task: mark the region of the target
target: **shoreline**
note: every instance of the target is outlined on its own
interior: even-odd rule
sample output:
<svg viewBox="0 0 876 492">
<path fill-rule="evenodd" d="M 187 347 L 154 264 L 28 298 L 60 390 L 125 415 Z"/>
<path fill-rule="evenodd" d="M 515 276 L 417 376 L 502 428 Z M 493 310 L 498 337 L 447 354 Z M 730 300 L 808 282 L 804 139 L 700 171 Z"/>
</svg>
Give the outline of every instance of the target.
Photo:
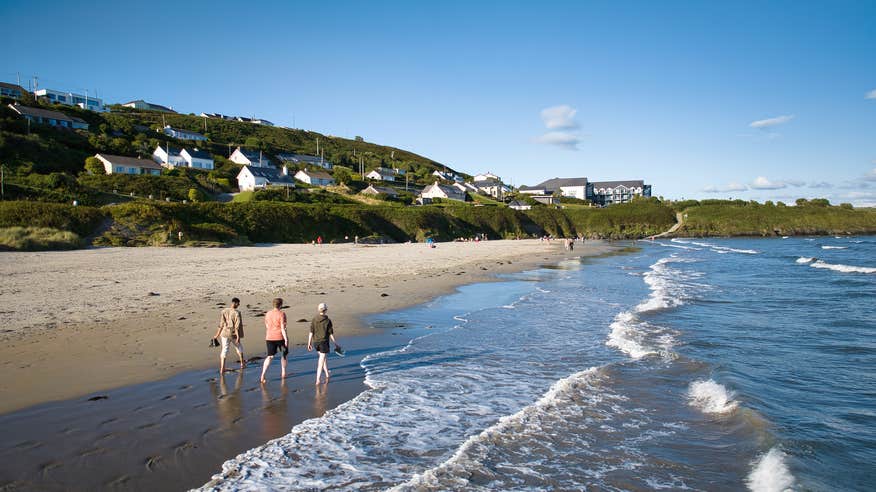
<svg viewBox="0 0 876 492">
<path fill-rule="evenodd" d="M 122 387 L 164 379 L 186 372 L 216 366 L 218 353 L 208 347 L 221 306 L 234 296 L 240 297 L 245 329 L 244 354 L 247 358 L 264 352 L 261 317 L 273 297 L 284 297 L 292 345 L 306 342 L 307 324 L 319 302 L 328 302 L 340 339 L 365 333 L 361 320 L 367 315 L 416 305 L 452 291 L 459 285 L 496 280 L 496 274 L 515 272 L 568 258 L 599 255 L 617 248 L 606 241 L 589 241 L 568 253 L 558 241 L 508 240 L 476 243 L 440 243 L 434 250 L 417 243 L 376 246 L 352 245 L 278 245 L 224 249 L 129 248 L 43 253 L 5 253 L 0 256 L 0 272 L 7 279 L 0 293 L 0 310 L 8 319 L 0 338 L 0 366 L 8 375 L 0 381 L 0 415 L 47 402 L 65 400 Z M 225 265 L 238 262 L 245 264 L 227 274 Z M 97 321 L 85 323 L 86 314 Z M 35 326 L 31 316 L 43 322 Z"/>
<path fill-rule="evenodd" d="M 403 345 L 415 332 L 406 332 L 410 327 L 368 327 L 367 315 L 401 309 L 454 292 L 458 286 L 479 282 L 503 281 L 496 274 L 522 271 L 567 260 L 623 252 L 623 246 L 588 242 L 587 247 L 566 253 L 559 244 L 552 244 L 537 257 L 516 261 L 501 260 L 506 268 L 480 269 L 459 276 L 454 268 L 430 289 L 420 288 L 390 309 L 376 303 L 358 311 L 355 335 L 344 329 L 338 338 L 347 350 L 347 358 L 330 357 L 333 380 L 328 386 L 314 387 L 315 355 L 296 345 L 290 355 L 289 378 L 280 381 L 277 361 L 269 368 L 267 385 L 257 383 L 262 361 L 251 361 L 244 372 L 235 371 L 219 376 L 215 370 L 215 350 L 198 347 L 211 356 L 203 367 L 180 371 L 168 377 L 121 385 L 87 398 L 90 393 L 53 401 L 45 401 L 0 415 L 0 423 L 11 430 L 0 451 L 4 466 L 0 468 L 0 482 L 18 489 L 34 490 L 75 485 L 87 489 L 111 487 L 126 490 L 148 490 L 199 486 L 209 481 L 227 459 L 288 433 L 291 428 L 305 420 L 319 416 L 368 390 L 364 383 L 365 374 L 359 363 L 364 356 Z M 408 288 L 404 278 L 386 286 L 387 292 Z M 252 320 L 245 341 L 259 336 Z M 63 445 L 51 444 L 58 435 L 64 435 Z M 291 327 L 296 325 L 294 317 L 288 315 Z M 352 316 L 346 313 L 336 321 Z"/>
</svg>

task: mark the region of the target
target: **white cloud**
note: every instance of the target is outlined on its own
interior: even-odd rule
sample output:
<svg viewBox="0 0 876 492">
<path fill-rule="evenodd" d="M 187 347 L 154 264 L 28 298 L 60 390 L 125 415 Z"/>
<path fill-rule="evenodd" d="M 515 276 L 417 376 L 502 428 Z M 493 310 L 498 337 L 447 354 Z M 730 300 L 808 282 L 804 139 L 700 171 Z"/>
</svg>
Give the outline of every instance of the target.
<svg viewBox="0 0 876 492">
<path fill-rule="evenodd" d="M 833 188 L 833 184 L 832 184 L 828 182 L 821 181 L 823 182 L 813 182 L 808 185 L 809 188 L 816 189 L 826 189 Z"/>
<path fill-rule="evenodd" d="M 547 130 L 551 130 L 533 140 L 537 143 L 549 145 L 554 145 L 569 150 L 578 150 L 578 146 L 584 137 L 580 134 L 569 130 L 577 129 L 578 125 L 574 118 L 577 113 L 577 110 L 567 105 L 559 105 L 543 109 L 540 114 L 545 126 Z"/>
<path fill-rule="evenodd" d="M 765 129 L 784 124 L 794 119 L 795 115 L 783 115 L 776 117 L 754 121 L 748 125 L 752 128 L 761 129 Z"/>
<path fill-rule="evenodd" d="M 799 180 L 785 180 L 782 182 L 788 186 L 795 187 L 802 187 L 806 185 L 807 184 L 803 181 Z"/>
<path fill-rule="evenodd" d="M 876 168 L 873 168 L 871 171 L 864 175 L 863 180 L 868 181 L 876 181 Z"/>
<path fill-rule="evenodd" d="M 751 186 L 753 189 L 762 190 L 769 190 L 782 189 L 788 186 L 784 183 L 779 181 L 775 182 L 771 181 L 765 177 L 759 176 L 752 182 Z"/>
<path fill-rule="evenodd" d="M 702 192 L 711 193 L 715 193 L 738 192 L 747 191 L 748 187 L 746 185 L 733 182 L 725 186 L 717 186 L 711 185 L 704 188 Z"/>
<path fill-rule="evenodd" d="M 535 142 L 538 143 L 550 145 L 554 145 L 565 148 L 569 150 L 577 150 L 577 147 L 583 138 L 579 135 L 568 132 L 558 131 L 554 132 L 548 132 L 540 136 L 535 138 Z"/>
<path fill-rule="evenodd" d="M 874 89 L 865 94 L 865 98 L 868 99 L 876 99 L 876 89 Z"/>
<path fill-rule="evenodd" d="M 567 105 L 559 105 L 546 108 L 541 111 L 541 117 L 547 129 L 571 129 L 579 127 L 577 123 L 574 119 L 577 110 Z"/>
</svg>

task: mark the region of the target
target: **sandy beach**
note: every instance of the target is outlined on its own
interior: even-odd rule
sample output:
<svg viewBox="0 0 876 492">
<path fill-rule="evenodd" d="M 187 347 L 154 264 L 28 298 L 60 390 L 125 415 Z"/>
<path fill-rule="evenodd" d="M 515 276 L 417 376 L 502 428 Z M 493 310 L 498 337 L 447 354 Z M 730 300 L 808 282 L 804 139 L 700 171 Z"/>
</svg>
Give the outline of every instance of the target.
<svg viewBox="0 0 876 492">
<path fill-rule="evenodd" d="M 455 286 L 493 278 L 496 273 L 516 271 L 568 257 L 599 254 L 611 249 L 607 243 L 589 242 L 569 253 L 556 241 L 523 240 L 439 244 L 434 250 L 421 244 L 365 245 L 342 244 L 321 246 L 292 244 L 234 248 L 113 248 L 58 252 L 0 254 L 0 311 L 5 319 L 0 334 L 0 366 L 7 376 L 0 381 L 0 414 L 44 402 L 72 398 L 108 389 L 165 378 L 184 371 L 207 368 L 216 363 L 217 354 L 206 345 L 215 332 L 219 310 L 234 295 L 241 299 L 246 332 L 244 344 L 247 357 L 262 354 L 264 329 L 261 317 L 276 296 L 285 298 L 293 343 L 306 341 L 307 323 L 319 302 L 328 302 L 340 333 L 346 336 L 364 333 L 360 320 L 363 315 L 410 306 L 451 291 Z"/>
</svg>

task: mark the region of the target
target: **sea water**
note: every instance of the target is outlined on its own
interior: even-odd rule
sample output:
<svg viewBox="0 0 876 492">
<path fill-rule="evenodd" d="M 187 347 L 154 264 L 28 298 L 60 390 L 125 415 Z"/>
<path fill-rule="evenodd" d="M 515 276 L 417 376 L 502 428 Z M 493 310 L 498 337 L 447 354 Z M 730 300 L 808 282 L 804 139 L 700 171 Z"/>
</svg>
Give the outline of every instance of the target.
<svg viewBox="0 0 876 492">
<path fill-rule="evenodd" d="M 296 425 L 289 434 L 229 460 L 205 488 L 224 490 L 302 489 L 315 488 L 371 490 L 744 490 L 872 490 L 876 469 L 876 237 L 830 238 L 667 240 L 641 243 L 627 254 L 565 263 L 506 277 L 504 281 L 467 286 L 426 305 L 374 317 L 373 324 L 395 323 L 414 327 L 397 347 L 368 356 L 362 362 L 369 390 L 322 416 Z"/>
</svg>

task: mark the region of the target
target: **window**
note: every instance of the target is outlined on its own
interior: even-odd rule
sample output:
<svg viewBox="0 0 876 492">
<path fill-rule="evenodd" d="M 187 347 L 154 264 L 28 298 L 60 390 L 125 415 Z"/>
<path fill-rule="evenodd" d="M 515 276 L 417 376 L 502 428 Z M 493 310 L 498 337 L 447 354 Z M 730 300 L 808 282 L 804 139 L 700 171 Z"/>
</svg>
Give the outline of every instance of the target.
<svg viewBox="0 0 876 492">
<path fill-rule="evenodd" d="M 115 171 L 117 173 L 124 173 L 124 168 L 121 166 L 116 166 Z"/>
</svg>

